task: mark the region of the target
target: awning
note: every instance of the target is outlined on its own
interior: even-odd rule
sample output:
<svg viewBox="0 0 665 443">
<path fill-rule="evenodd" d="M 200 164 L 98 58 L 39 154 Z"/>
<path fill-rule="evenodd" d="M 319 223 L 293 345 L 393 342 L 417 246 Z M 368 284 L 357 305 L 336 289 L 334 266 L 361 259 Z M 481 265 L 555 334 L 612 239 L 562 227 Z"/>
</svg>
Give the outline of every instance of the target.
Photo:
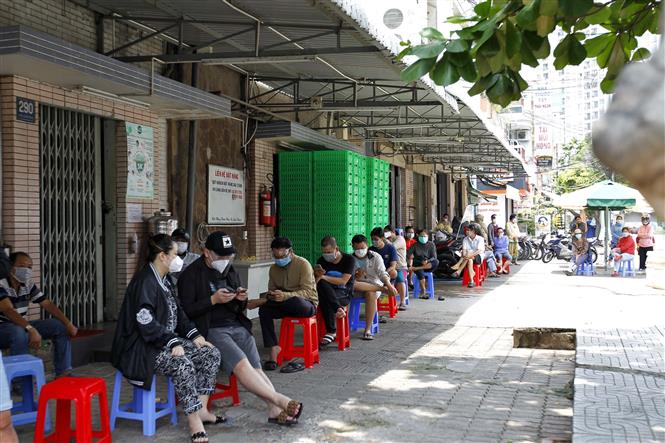
<svg viewBox="0 0 665 443">
<path fill-rule="evenodd" d="M 654 211 L 646 202 L 643 196 L 635 189 L 617 183 L 610 180 L 607 180 L 576 191 L 559 196 L 555 199 L 554 204 L 564 209 L 579 210 L 586 207 L 595 208 L 624 209 L 629 208 L 637 212 L 644 212 L 649 213 Z"/>
<path fill-rule="evenodd" d="M 22 26 L 0 27 L 0 75 L 17 75 L 74 90 L 151 108 L 156 113 L 169 118 L 215 118 L 231 116 L 231 105 L 229 100 L 157 74 L 151 73 L 130 64 L 122 62 L 38 31 Z"/>
<path fill-rule="evenodd" d="M 323 134 L 294 122 L 278 121 L 277 122 L 261 123 L 256 130 L 255 139 L 260 139 L 274 141 L 301 148 L 310 149 L 314 148 L 321 149 L 342 150 L 353 151 L 364 155 L 365 151 L 360 147 L 346 141 L 338 139 L 334 137 Z"/>
<path fill-rule="evenodd" d="M 245 115 L 267 122 L 279 117 L 304 112 L 314 113 L 314 117 L 300 122 L 314 130 L 348 130 L 353 138 L 362 138 L 370 142 L 393 143 L 401 154 L 423 156 L 424 161 L 434 160 L 458 171 L 462 168 L 473 173 L 524 173 L 523 164 L 507 147 L 475 112 L 455 97 L 426 79 L 408 85 L 399 78 L 404 65 L 393 61 L 395 52 L 363 16 L 357 3 L 344 0 L 322 0 L 313 2 L 284 0 L 196 0 L 172 0 L 165 2 L 142 0 L 119 2 L 115 0 L 88 0 L 87 5 L 99 12 L 109 21 L 138 23 L 182 48 L 177 54 L 143 54 L 128 56 L 116 55 L 119 60 L 130 62 L 144 62 L 157 59 L 165 63 L 182 63 L 195 62 L 224 65 L 246 73 L 254 86 L 252 94 L 245 100 L 253 106 L 236 103 L 235 109 Z M 279 93 L 292 100 L 266 100 L 274 93 Z M 324 125 L 319 124 L 319 116 L 331 116 Z"/>
</svg>

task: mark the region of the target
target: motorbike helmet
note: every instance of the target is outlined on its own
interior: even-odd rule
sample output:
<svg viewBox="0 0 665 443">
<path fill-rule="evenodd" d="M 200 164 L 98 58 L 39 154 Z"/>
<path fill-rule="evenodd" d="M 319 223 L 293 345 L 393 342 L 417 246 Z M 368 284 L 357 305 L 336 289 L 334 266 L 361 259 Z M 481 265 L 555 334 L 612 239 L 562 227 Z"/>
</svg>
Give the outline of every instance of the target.
<svg viewBox="0 0 665 443">
<path fill-rule="evenodd" d="M 650 222 L 650 216 L 647 214 L 646 214 L 642 216 L 641 219 L 642 222 Z"/>
</svg>

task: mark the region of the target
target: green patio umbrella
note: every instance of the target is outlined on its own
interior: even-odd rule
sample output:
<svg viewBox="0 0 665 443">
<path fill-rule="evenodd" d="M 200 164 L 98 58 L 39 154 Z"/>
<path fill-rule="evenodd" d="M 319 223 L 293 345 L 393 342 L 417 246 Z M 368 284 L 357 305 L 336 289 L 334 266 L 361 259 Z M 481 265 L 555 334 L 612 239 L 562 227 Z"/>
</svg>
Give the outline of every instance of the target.
<svg viewBox="0 0 665 443">
<path fill-rule="evenodd" d="M 635 189 L 628 187 L 610 180 L 605 180 L 589 187 L 587 198 L 587 208 L 601 208 L 611 210 L 623 209 L 635 206 L 637 201 L 638 193 Z"/>
</svg>

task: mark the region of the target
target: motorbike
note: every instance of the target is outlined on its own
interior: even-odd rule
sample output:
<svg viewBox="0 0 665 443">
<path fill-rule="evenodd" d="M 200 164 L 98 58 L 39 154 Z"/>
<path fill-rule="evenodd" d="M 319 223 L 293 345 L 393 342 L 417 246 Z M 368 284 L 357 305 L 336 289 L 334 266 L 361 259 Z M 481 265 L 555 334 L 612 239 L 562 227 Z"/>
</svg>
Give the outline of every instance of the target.
<svg viewBox="0 0 665 443">
<path fill-rule="evenodd" d="M 542 257 L 543 263 L 548 263 L 555 258 L 565 261 L 570 261 L 573 254 L 572 251 L 572 240 L 570 236 L 564 235 L 555 235 L 545 246 L 545 252 Z M 591 255 L 593 264 L 597 261 L 598 255 L 596 249 L 597 240 L 593 242 L 590 242 L 589 251 Z"/>
<path fill-rule="evenodd" d="M 463 236 L 449 235 L 446 234 L 444 238 L 439 238 L 435 243 L 439 264 L 436 270 L 434 270 L 434 275 L 438 278 L 448 278 L 455 279 L 461 277 L 454 277 L 452 273 L 456 272 L 450 268 L 458 262 L 461 257 L 461 255 Z"/>
</svg>

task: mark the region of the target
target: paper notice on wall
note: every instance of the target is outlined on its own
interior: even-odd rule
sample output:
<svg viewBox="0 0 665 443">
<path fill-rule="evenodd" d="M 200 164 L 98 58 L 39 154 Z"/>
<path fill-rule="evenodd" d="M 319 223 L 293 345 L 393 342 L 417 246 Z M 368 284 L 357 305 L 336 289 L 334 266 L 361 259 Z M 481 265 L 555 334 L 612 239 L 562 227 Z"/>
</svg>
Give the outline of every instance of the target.
<svg viewBox="0 0 665 443">
<path fill-rule="evenodd" d="M 153 130 L 151 127 L 129 123 L 125 123 L 126 129 L 128 159 L 127 198 L 153 199 L 154 195 L 154 159 Z"/>
<path fill-rule="evenodd" d="M 243 171 L 214 165 L 209 165 L 208 184 L 208 224 L 213 225 L 245 225 L 245 184 Z"/>
<path fill-rule="evenodd" d="M 143 207 L 141 203 L 127 203 L 127 223 L 139 223 L 143 222 Z"/>
</svg>

